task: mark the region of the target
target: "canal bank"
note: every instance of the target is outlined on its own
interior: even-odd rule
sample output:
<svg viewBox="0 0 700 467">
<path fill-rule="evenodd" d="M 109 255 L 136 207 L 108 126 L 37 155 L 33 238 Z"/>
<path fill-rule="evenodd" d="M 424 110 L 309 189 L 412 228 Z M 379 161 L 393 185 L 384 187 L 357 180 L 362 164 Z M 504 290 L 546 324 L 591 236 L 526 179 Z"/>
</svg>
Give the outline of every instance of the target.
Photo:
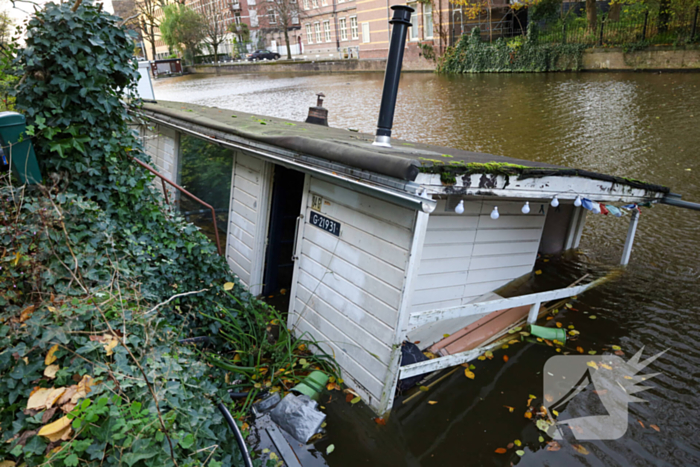
<svg viewBox="0 0 700 467">
<path fill-rule="evenodd" d="M 588 48 L 583 51 L 581 63 L 581 71 L 700 71 L 700 47 L 673 48 L 669 47 L 656 47 L 639 50 L 627 51 L 623 48 Z M 187 71 L 194 74 L 213 74 L 217 75 L 255 73 L 336 73 L 385 72 L 386 60 L 382 59 L 350 60 L 308 60 L 264 62 L 246 62 L 215 65 L 201 65 L 186 67 Z M 434 61 L 426 59 L 418 54 L 407 53 L 402 72 L 435 72 L 436 65 Z"/>
</svg>

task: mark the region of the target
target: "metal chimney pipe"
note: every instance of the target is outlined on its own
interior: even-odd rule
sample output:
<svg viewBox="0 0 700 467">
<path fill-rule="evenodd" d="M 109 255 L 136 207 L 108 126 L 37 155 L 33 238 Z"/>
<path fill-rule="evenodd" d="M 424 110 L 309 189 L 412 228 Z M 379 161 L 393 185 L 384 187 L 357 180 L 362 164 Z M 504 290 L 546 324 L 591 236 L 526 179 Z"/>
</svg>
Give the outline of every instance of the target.
<svg viewBox="0 0 700 467">
<path fill-rule="evenodd" d="M 408 27 L 411 26 L 410 17 L 414 9 L 404 5 L 395 5 L 390 8 L 394 11 L 394 17 L 388 22 L 393 25 L 387 62 L 376 135 L 373 145 L 384 147 L 391 147 L 390 140 L 402 63 Z"/>
</svg>

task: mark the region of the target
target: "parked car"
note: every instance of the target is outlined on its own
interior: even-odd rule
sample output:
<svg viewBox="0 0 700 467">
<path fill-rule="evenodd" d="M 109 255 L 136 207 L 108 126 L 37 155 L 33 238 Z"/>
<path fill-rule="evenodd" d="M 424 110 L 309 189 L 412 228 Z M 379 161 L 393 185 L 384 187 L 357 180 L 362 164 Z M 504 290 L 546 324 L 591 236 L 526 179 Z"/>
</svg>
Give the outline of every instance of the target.
<svg viewBox="0 0 700 467">
<path fill-rule="evenodd" d="M 266 50 L 257 50 L 252 53 L 248 54 L 247 58 L 249 61 L 262 60 L 262 59 L 275 60 L 280 58 L 280 54 Z"/>
</svg>

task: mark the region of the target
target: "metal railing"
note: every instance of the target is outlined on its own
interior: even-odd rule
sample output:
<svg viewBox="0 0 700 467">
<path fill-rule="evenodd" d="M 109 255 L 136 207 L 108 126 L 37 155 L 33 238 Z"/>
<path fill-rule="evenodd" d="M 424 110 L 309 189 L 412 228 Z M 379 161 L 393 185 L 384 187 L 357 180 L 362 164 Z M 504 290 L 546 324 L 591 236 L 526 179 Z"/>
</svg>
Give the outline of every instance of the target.
<svg viewBox="0 0 700 467">
<path fill-rule="evenodd" d="M 699 19 L 700 13 L 700 7 L 695 7 L 684 14 L 665 18 L 655 13 L 646 12 L 631 18 L 623 18 L 617 21 L 613 21 L 606 17 L 599 18 L 594 28 L 589 27 L 584 18 L 576 18 L 572 21 L 547 23 L 540 25 L 538 44 L 552 44 L 561 43 L 578 44 L 594 46 L 622 46 L 627 44 L 642 43 L 659 45 L 666 44 L 690 43 L 700 41 Z"/>
<path fill-rule="evenodd" d="M 222 255 L 221 245 L 218 231 L 218 227 L 216 217 L 216 210 L 209 204 L 194 195 L 182 187 L 156 171 L 154 168 L 140 160 L 132 156 L 132 160 L 155 175 L 160 178 L 166 203 L 169 204 L 167 189 L 165 184 L 166 182 L 191 199 L 206 207 L 211 212 L 214 229 L 216 243 L 218 254 Z"/>
</svg>

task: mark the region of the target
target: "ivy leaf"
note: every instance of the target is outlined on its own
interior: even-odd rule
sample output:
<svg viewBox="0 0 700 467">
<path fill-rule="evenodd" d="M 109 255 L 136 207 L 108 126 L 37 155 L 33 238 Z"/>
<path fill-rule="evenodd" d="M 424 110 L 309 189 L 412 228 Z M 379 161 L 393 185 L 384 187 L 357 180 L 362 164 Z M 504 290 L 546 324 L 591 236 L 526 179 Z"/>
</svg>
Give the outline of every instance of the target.
<svg viewBox="0 0 700 467">
<path fill-rule="evenodd" d="M 182 448 L 187 449 L 191 448 L 195 441 L 194 436 L 190 433 L 180 440 L 179 443 Z"/>
</svg>

